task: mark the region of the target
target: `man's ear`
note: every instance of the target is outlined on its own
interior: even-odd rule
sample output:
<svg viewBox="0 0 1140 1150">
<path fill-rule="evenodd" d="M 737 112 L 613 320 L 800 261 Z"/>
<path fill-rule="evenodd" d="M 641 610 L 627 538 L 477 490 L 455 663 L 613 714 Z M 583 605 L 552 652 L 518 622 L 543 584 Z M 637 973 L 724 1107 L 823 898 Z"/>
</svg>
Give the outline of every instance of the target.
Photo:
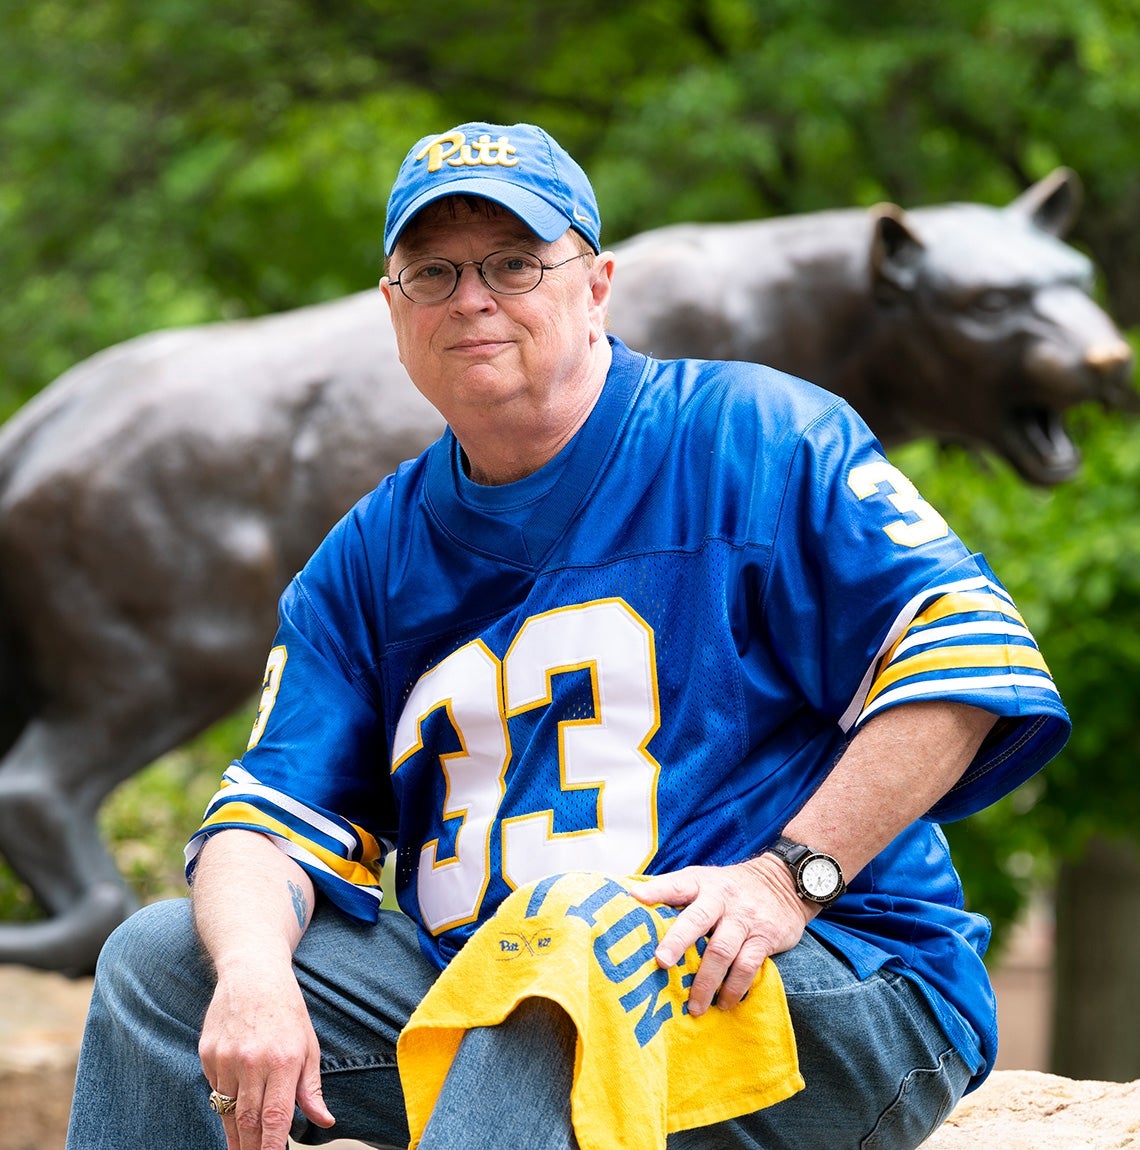
<svg viewBox="0 0 1140 1150">
<path fill-rule="evenodd" d="M 615 263 L 614 253 L 604 250 L 596 257 L 591 269 L 590 285 L 592 298 L 591 311 L 599 315 L 600 319 L 596 327 L 596 335 L 604 338 L 606 326 L 606 318 L 611 295 Z"/>
<path fill-rule="evenodd" d="M 380 279 L 378 286 L 388 305 L 389 315 L 396 338 L 397 354 L 400 362 L 404 363 L 400 339 L 400 327 L 393 314 L 393 298 L 394 294 L 389 277 L 385 276 Z"/>
<path fill-rule="evenodd" d="M 606 324 L 606 314 L 610 309 L 610 294 L 613 289 L 613 252 L 599 252 L 590 268 L 590 342 L 605 338 Z"/>
</svg>

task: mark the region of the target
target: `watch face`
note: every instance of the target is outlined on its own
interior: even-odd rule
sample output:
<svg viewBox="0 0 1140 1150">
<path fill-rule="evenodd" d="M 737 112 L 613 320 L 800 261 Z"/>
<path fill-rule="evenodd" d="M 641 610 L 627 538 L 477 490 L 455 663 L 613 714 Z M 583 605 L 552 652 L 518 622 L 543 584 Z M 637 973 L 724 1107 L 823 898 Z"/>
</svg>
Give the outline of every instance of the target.
<svg viewBox="0 0 1140 1150">
<path fill-rule="evenodd" d="M 809 860 L 803 868 L 800 877 L 805 891 L 812 897 L 818 899 L 826 899 L 834 893 L 838 885 L 839 877 L 835 865 L 828 858 L 816 857 Z"/>
</svg>

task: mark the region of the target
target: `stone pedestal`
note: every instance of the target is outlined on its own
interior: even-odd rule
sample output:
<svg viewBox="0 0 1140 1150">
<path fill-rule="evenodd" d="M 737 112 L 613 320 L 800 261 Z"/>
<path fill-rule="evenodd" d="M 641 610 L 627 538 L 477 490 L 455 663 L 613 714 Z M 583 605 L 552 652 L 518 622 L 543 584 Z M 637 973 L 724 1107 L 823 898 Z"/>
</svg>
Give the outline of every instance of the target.
<svg viewBox="0 0 1140 1150">
<path fill-rule="evenodd" d="M 2 966 L 0 974 L 0 1150 L 63 1150 L 75 1067 L 91 985 L 90 979 L 75 980 L 18 966 Z"/>
<path fill-rule="evenodd" d="M 1140 1080 L 1129 1083 L 1079 1081 L 1033 1071 L 997 1071 L 974 1093 L 963 1100 L 942 1127 L 923 1144 L 922 1150 L 978 1150 L 983 1147 L 1004 1150 L 1096 1150 L 1140 1144 Z"/>
</svg>

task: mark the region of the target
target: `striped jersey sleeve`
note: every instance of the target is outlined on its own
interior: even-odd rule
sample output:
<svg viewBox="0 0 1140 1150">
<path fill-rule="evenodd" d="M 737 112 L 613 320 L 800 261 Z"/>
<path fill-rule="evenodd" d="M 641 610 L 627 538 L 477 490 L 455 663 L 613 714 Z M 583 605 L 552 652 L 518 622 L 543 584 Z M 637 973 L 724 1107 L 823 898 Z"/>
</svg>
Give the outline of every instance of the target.
<svg viewBox="0 0 1140 1150">
<path fill-rule="evenodd" d="M 1014 689 L 1024 704 L 1037 700 L 1051 707 L 1060 707 L 1060 696 L 1036 642 L 1006 590 L 982 573 L 975 577 L 927 589 L 912 599 L 898 615 L 839 725 L 847 731 L 881 710 L 900 703 L 935 698 L 955 700 L 1002 712 L 998 697 Z"/>
<path fill-rule="evenodd" d="M 201 826 L 186 846 L 187 875 L 191 882 L 200 850 L 211 835 L 225 829 L 242 829 L 266 833 L 280 849 L 303 867 L 323 894 L 350 916 L 363 921 L 375 921 L 383 893 L 380 877 L 383 861 L 393 844 L 378 839 L 363 828 L 333 814 L 309 807 L 281 791 L 262 784 L 235 762 L 224 774 L 221 786 L 209 803 Z"/>
<path fill-rule="evenodd" d="M 365 922 L 376 922 L 382 898 L 381 869 L 396 837 L 397 820 L 389 773 L 382 710 L 364 671 L 371 665 L 370 632 L 360 623 L 352 630 L 329 618 L 329 606 L 355 619 L 361 612 L 360 572 L 346 558 L 356 541 L 357 523 L 348 515 L 322 545 L 328 559 L 316 572 L 310 563 L 280 597 L 278 630 L 267 663 L 256 719 L 245 753 L 227 769 L 198 829 L 186 846 L 186 875 L 192 883 L 203 845 L 212 835 L 229 828 L 261 832 L 308 873 L 319 892 L 350 917 Z"/>
</svg>

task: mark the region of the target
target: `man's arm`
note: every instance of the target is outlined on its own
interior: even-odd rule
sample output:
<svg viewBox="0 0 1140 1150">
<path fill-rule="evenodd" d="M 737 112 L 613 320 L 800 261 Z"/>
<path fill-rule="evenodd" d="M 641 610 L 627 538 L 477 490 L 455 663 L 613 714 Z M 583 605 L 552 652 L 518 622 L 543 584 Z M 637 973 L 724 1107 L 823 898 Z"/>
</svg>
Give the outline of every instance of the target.
<svg viewBox="0 0 1140 1150">
<path fill-rule="evenodd" d="M 871 718 L 850 743 L 821 787 L 783 829 L 785 836 L 836 857 L 848 877 L 856 874 L 913 821 L 927 812 L 960 779 L 997 717 L 989 712 L 958 703 L 916 702 L 895 707 Z M 697 938 L 711 935 L 690 993 L 690 1012 L 703 1014 L 717 994 L 717 1004 L 725 1009 L 741 1001 L 765 957 L 793 948 L 817 911 L 799 899 L 791 872 L 784 862 L 767 852 L 757 858 L 726 867 L 690 867 L 634 885 L 634 893 L 645 903 L 660 902 L 684 908 L 657 949 L 660 966 L 671 967 Z"/>
<path fill-rule="evenodd" d="M 197 932 L 217 971 L 217 985 L 203 1025 L 199 1051 L 207 1080 L 219 1092 L 239 1099 L 235 1116 L 224 1120 L 228 1150 L 284 1150 L 296 1103 L 313 1123 L 326 1128 L 335 1122 L 321 1096 L 318 1044 L 292 968 L 292 954 L 311 918 L 314 898 L 312 883 L 304 870 L 262 834 L 232 829 L 219 832 L 203 848 L 194 877 L 192 897 Z"/>
</svg>

